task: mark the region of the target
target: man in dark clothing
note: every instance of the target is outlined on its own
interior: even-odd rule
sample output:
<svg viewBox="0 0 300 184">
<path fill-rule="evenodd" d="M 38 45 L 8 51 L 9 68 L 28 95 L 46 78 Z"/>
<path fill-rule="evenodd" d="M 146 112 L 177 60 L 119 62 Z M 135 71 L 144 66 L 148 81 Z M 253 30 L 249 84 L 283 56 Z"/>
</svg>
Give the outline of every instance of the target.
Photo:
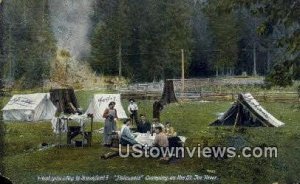
<svg viewBox="0 0 300 184">
<path fill-rule="evenodd" d="M 163 105 L 161 101 L 155 101 L 153 104 L 153 118 L 157 118 L 160 122 L 160 113 L 163 109 Z"/>
<path fill-rule="evenodd" d="M 151 125 L 149 121 L 147 121 L 145 115 L 141 114 L 140 116 L 140 120 L 137 126 L 137 131 L 141 133 L 147 133 L 149 130 L 149 133 L 151 129 Z"/>
</svg>

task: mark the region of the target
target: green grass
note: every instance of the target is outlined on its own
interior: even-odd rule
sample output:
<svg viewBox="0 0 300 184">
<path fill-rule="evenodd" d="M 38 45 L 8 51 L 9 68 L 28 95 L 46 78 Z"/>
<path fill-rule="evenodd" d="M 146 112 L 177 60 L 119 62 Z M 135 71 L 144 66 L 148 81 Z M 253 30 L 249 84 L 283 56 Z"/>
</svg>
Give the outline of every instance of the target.
<svg viewBox="0 0 300 184">
<path fill-rule="evenodd" d="M 158 159 L 144 158 L 137 159 L 133 158 L 115 158 L 107 160 L 100 159 L 100 155 L 112 150 L 101 146 L 102 135 L 95 133 L 93 137 L 93 143 L 92 147 L 80 148 L 53 148 L 42 151 L 38 151 L 39 145 L 44 142 L 51 144 L 57 143 L 58 139 L 53 135 L 50 122 L 25 123 L 21 122 L 6 123 L 5 150 L 4 165 L 5 163 L 5 175 L 12 179 L 16 183 L 39 183 L 36 178 L 40 176 L 57 175 L 62 176 L 69 175 L 73 176 L 78 175 L 100 175 L 109 174 L 113 181 L 114 175 L 153 175 L 157 176 L 164 175 L 214 175 L 218 176 L 220 183 L 270 183 L 275 182 L 284 183 L 299 182 L 300 164 L 299 146 L 300 144 L 300 112 L 294 109 L 292 104 L 284 103 L 263 103 L 262 105 L 279 119 L 286 123 L 286 126 L 279 128 L 247 128 L 244 133 L 234 132 L 232 128 L 212 127 L 208 127 L 209 123 L 216 119 L 216 113 L 225 111 L 231 106 L 231 102 L 211 102 L 207 103 L 193 102 L 186 102 L 184 103 L 168 105 L 162 112 L 162 122 L 171 121 L 178 134 L 188 137 L 186 144 L 188 146 L 197 146 L 198 144 L 215 145 L 228 145 L 228 137 L 243 137 L 246 141 L 245 146 L 260 146 L 263 144 L 277 146 L 279 151 L 279 158 L 232 158 L 223 160 L 219 160 L 204 158 L 185 158 L 177 163 L 168 165 L 162 164 Z M 85 109 L 88 105 L 88 99 L 90 99 L 95 91 L 77 91 L 76 93 L 80 104 Z M 152 117 L 152 105 L 153 101 L 139 101 L 140 113 L 146 114 L 148 118 Z M 215 170 L 215 174 L 209 174 L 206 170 Z M 125 109 L 127 106 L 128 102 L 124 100 L 123 103 Z M 102 123 L 96 123 L 96 128 L 100 128 Z"/>
</svg>

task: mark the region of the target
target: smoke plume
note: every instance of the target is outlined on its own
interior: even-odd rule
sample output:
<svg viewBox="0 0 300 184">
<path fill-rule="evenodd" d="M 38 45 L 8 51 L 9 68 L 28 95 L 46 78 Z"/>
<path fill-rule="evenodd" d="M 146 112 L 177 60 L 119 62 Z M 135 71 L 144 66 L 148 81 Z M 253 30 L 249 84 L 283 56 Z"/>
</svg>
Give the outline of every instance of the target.
<svg viewBox="0 0 300 184">
<path fill-rule="evenodd" d="M 68 50 L 75 59 L 79 59 L 86 56 L 89 53 L 90 47 L 88 36 L 89 31 L 91 23 L 90 18 L 92 11 L 92 6 L 93 0 L 49 0 L 50 14 L 51 22 L 52 26 L 59 49 L 63 49 Z"/>
</svg>

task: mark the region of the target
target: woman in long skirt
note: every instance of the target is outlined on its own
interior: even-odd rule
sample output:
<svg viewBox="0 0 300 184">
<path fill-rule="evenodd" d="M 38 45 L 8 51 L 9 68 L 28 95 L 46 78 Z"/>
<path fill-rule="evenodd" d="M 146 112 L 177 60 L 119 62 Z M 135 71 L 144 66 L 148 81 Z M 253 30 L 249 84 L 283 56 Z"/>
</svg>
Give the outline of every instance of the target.
<svg viewBox="0 0 300 184">
<path fill-rule="evenodd" d="M 105 118 L 104 133 L 103 131 L 104 139 L 103 137 L 104 142 L 104 146 L 111 146 L 112 140 L 112 134 L 115 130 L 116 132 L 116 125 L 117 113 L 116 109 L 114 108 L 115 106 L 115 102 L 110 102 L 109 105 L 109 107 L 104 111 L 103 118 Z"/>
</svg>

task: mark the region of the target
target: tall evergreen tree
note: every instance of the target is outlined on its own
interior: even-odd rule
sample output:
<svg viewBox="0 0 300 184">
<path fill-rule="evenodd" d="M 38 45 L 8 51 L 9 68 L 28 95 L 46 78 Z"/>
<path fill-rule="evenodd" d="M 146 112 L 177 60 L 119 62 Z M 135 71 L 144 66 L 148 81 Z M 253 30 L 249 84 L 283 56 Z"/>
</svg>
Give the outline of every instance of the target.
<svg viewBox="0 0 300 184">
<path fill-rule="evenodd" d="M 191 63 L 189 69 L 189 76 L 192 77 L 200 77 L 200 76 L 204 77 L 210 76 L 214 74 L 214 69 L 213 56 L 216 52 L 213 44 L 213 36 L 209 22 L 208 16 L 205 15 L 204 11 L 205 5 L 197 1 L 196 0 L 193 6 L 192 23 L 192 42 Z"/>
<path fill-rule="evenodd" d="M 258 15 L 262 16 L 267 19 L 259 25 L 257 31 L 261 36 L 268 36 L 274 33 L 276 27 L 281 27 L 281 31 L 283 32 L 282 36 L 276 38 L 277 46 L 281 47 L 282 50 L 281 57 L 278 58 L 273 70 L 267 79 L 267 83 L 275 85 L 284 86 L 292 84 L 292 80 L 294 76 L 297 76 L 295 68 L 299 65 L 300 45 L 300 36 L 299 31 L 300 26 L 299 22 L 300 10 L 299 12 L 300 5 L 300 1 L 291 0 L 283 1 L 261 0 L 258 7 L 257 5 L 252 11 L 252 15 Z M 219 10 L 224 12 L 233 11 L 237 8 L 242 7 L 249 9 L 255 5 L 258 1 L 245 0 L 225 0 L 223 4 L 218 4 Z M 286 77 L 283 78 L 278 78 L 278 75 Z"/>
<path fill-rule="evenodd" d="M 188 56 L 190 47 L 190 6 L 189 1 L 131 1 L 113 1 L 107 2 L 103 1 L 99 1 L 97 10 L 102 11 L 101 15 L 97 12 L 99 18 L 99 22 L 92 38 L 92 49 L 90 63 L 93 69 L 99 73 L 111 75 L 115 75 L 120 71 L 118 66 L 120 62 L 122 67 L 122 75 L 138 81 L 149 81 L 174 77 L 178 77 L 180 72 L 180 49 L 185 49 Z"/>
<path fill-rule="evenodd" d="M 4 8 L 4 4 L 2 0 L 0 0 L 0 104 L 1 108 L 3 105 L 3 101 L 1 96 L 3 95 L 2 92 L 3 92 L 2 90 L 4 86 L 3 85 L 3 80 L 2 82 L 3 76 L 3 69 L 4 61 L 3 57 L 4 53 L 4 47 L 3 43 L 4 39 L 4 17 L 3 12 Z M 4 125 L 2 117 L 2 110 L 0 113 L 0 148 L 1 146 L 0 155 L 0 173 L 3 175 L 5 171 L 4 167 L 4 163 L 3 161 L 5 145 L 4 142 L 4 131 L 5 133 Z"/>
<path fill-rule="evenodd" d="M 3 12 L 4 8 L 4 3 L 0 0 L 0 91 L 2 90 L 3 86 L 3 72 L 4 60 L 5 62 L 4 57 L 4 16 Z"/>
<path fill-rule="evenodd" d="M 30 88 L 41 84 L 44 79 L 49 76 L 50 62 L 55 55 L 56 47 L 54 37 L 50 28 L 50 25 L 48 11 L 48 0 L 26 0 L 22 1 L 13 0 L 6 2 L 6 7 L 4 11 L 5 23 L 4 22 L 6 28 L 5 33 L 4 48 L 5 46 L 5 57 L 8 62 L 5 67 L 6 73 L 6 77 L 20 82 L 21 87 Z"/>
<path fill-rule="evenodd" d="M 105 74 L 110 75 L 118 75 L 119 72 L 122 73 L 120 70 L 124 64 L 122 61 L 122 51 L 126 44 L 125 45 L 127 34 L 127 20 L 126 18 L 128 10 L 127 9 L 128 1 L 121 1 L 115 0 L 113 1 L 98 1 L 95 7 L 96 9 L 96 17 L 95 21 L 97 21 L 96 26 L 92 35 L 91 42 L 91 53 L 90 62 L 91 66 L 96 72 Z M 98 11 L 101 12 L 99 15 Z"/>
<path fill-rule="evenodd" d="M 238 21 L 236 16 L 234 12 L 229 13 L 223 12 L 217 12 L 216 10 L 217 6 L 216 5 L 222 1 L 217 0 L 215 1 L 210 1 L 206 9 L 206 12 L 209 17 L 209 23 L 211 27 L 213 34 L 214 39 L 213 43 L 216 49 L 215 56 L 214 66 L 216 70 L 216 75 L 218 75 L 220 71 L 222 75 L 232 75 L 234 71 L 234 68 L 238 60 L 238 45 L 240 38 L 240 27 L 237 21 Z"/>
</svg>

